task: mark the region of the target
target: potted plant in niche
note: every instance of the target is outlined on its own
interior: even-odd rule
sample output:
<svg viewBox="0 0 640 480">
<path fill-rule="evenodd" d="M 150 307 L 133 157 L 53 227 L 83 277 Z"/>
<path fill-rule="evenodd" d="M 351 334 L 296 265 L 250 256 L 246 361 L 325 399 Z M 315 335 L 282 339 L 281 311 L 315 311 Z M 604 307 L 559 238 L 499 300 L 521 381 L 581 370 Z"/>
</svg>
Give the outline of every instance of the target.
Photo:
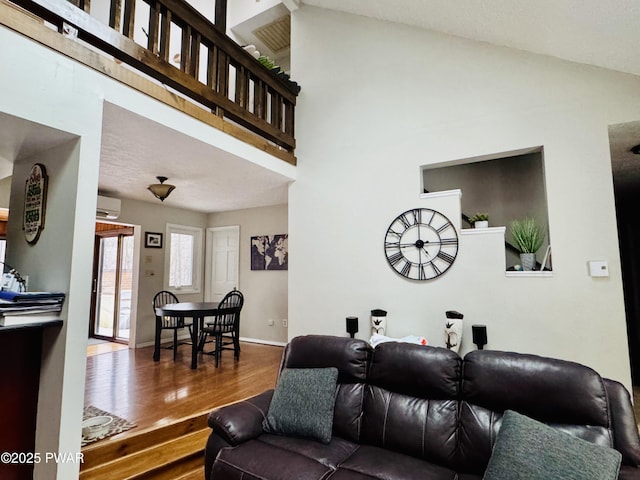
<svg viewBox="0 0 640 480">
<path fill-rule="evenodd" d="M 534 218 L 527 217 L 521 220 L 514 220 L 509 227 L 516 247 L 520 252 L 520 258 L 523 271 L 529 271 L 533 270 L 536 262 L 535 254 L 542 244 L 544 239 L 545 233 L 543 228 L 538 224 Z"/>
<path fill-rule="evenodd" d="M 469 222 L 473 224 L 475 229 L 482 228 L 487 228 L 488 226 L 488 221 L 489 217 L 488 213 L 476 213 L 476 214 L 469 218 Z"/>
</svg>

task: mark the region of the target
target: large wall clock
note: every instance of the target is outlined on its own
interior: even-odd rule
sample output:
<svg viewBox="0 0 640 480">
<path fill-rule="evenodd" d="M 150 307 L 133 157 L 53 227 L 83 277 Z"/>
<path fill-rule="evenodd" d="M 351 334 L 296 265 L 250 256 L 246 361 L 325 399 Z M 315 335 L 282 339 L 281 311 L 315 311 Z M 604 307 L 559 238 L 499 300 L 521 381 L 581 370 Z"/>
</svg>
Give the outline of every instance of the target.
<svg viewBox="0 0 640 480">
<path fill-rule="evenodd" d="M 458 251 L 458 236 L 455 228 L 448 218 L 439 212 L 426 208 L 417 208 L 402 213 L 392 221 L 385 235 L 385 253 L 390 266 L 398 273 L 407 278 L 415 280 L 428 280 L 438 277 L 447 271 L 454 262 Z"/>
</svg>

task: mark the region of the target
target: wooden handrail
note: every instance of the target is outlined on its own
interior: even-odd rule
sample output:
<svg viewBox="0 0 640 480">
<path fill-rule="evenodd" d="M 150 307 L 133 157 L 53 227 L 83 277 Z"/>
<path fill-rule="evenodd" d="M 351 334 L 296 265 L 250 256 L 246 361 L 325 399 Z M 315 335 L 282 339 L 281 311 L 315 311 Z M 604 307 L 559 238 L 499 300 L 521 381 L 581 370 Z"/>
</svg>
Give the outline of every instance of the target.
<svg viewBox="0 0 640 480">
<path fill-rule="evenodd" d="M 14 3 L 62 29 L 65 23 L 78 29 L 78 38 L 121 61 L 130 65 L 210 109 L 214 114 L 231 120 L 277 145 L 291 154 L 295 150 L 294 117 L 297 93 L 265 68 L 254 58 L 191 6 L 180 0 L 142 0 L 150 6 L 149 22 L 145 29 L 148 36 L 147 49 L 133 41 L 135 10 L 135 0 L 111 0 L 110 26 L 103 24 L 80 8 L 90 9 L 90 0 L 10 0 Z M 183 30 L 180 45 L 180 69 L 168 62 L 171 23 Z M 206 66 L 206 83 L 199 81 L 200 63 Z"/>
</svg>

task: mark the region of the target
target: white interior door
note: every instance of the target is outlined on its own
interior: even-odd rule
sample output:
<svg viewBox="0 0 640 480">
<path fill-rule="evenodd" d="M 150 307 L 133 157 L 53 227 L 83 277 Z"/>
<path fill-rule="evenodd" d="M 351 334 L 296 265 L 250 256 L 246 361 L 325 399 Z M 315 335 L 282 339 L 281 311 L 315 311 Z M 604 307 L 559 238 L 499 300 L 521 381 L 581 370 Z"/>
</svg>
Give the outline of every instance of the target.
<svg viewBox="0 0 640 480">
<path fill-rule="evenodd" d="M 239 262 L 239 226 L 230 226 L 228 227 L 216 227 L 208 228 L 206 234 L 207 242 L 207 246 L 206 250 L 207 254 L 205 278 L 206 283 L 205 294 L 205 301 L 221 301 L 224 295 L 235 288 L 240 289 L 238 280 Z"/>
</svg>

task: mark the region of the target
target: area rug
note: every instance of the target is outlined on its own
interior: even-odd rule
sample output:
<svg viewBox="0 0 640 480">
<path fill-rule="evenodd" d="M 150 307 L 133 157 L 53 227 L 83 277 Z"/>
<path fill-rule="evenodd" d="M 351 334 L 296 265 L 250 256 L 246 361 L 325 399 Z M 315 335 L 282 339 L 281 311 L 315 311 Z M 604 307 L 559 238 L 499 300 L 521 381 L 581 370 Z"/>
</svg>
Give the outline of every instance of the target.
<svg viewBox="0 0 640 480">
<path fill-rule="evenodd" d="M 128 421 L 127 420 L 113 414 L 102 410 L 90 405 L 91 406 L 85 406 L 83 412 L 83 420 L 97 416 L 107 415 L 113 417 L 113 421 L 107 433 L 98 437 L 87 438 L 83 437 L 81 445 L 83 447 L 87 445 L 110 436 L 124 432 L 136 426 L 135 424 Z"/>
</svg>

